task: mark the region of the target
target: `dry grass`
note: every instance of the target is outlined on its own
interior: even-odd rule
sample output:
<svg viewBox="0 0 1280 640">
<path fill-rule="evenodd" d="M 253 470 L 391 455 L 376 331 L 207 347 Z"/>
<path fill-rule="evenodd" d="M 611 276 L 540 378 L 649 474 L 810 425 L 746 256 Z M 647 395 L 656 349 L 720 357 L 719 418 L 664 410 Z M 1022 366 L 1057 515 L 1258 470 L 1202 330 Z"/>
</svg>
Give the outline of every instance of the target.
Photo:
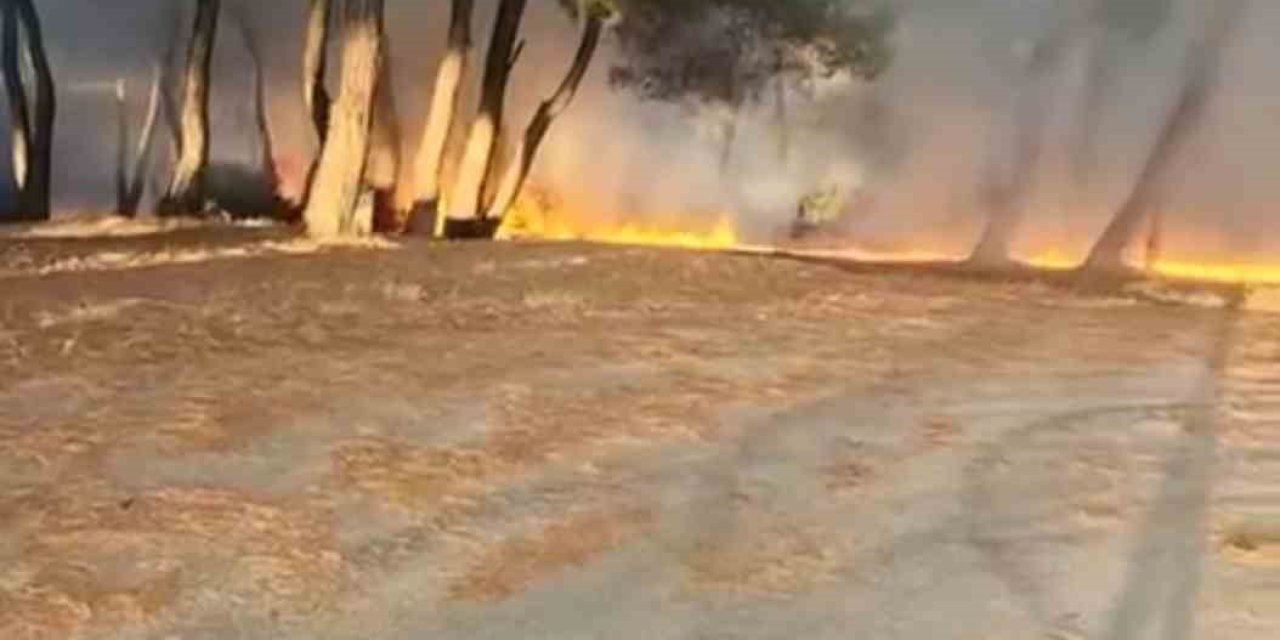
<svg viewBox="0 0 1280 640">
<path fill-rule="evenodd" d="M 649 508 L 633 507 L 585 513 L 572 514 L 563 520 L 547 524 L 532 532 L 510 538 L 483 550 L 467 571 L 449 586 L 450 597 L 457 600 L 490 601 L 506 599 L 559 572 L 576 567 L 582 567 L 606 552 L 620 547 L 644 532 L 653 524 L 654 514 Z"/>
<path fill-rule="evenodd" d="M 737 532 L 730 540 L 720 540 L 700 546 L 684 560 L 686 571 L 686 586 L 695 591 L 706 591 L 751 596 L 782 597 L 798 595 L 813 591 L 830 582 L 838 572 L 850 564 L 847 551 L 792 523 L 775 523 L 758 529 L 747 529 L 749 533 Z"/>
</svg>

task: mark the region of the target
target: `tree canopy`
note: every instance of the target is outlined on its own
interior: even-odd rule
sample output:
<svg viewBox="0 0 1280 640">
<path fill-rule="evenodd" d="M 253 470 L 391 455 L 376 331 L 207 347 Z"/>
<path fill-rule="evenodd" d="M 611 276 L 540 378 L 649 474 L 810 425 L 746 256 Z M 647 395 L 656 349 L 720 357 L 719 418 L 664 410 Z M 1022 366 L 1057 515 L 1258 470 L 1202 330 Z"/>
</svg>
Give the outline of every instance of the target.
<svg viewBox="0 0 1280 640">
<path fill-rule="evenodd" d="M 615 0 L 621 15 L 616 31 L 623 58 L 611 71 L 611 83 L 650 99 L 740 104 L 758 99 L 771 79 L 784 75 L 806 78 L 828 78 L 842 73 L 867 80 L 885 71 L 891 60 L 889 37 L 895 20 L 886 3 L 874 0 Z"/>
</svg>

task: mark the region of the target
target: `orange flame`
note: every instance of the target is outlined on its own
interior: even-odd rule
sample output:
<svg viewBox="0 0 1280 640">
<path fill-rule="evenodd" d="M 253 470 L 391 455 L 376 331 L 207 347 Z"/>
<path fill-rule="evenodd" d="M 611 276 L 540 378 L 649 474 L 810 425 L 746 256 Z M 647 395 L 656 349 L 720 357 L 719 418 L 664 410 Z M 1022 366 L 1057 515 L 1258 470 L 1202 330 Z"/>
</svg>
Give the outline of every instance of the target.
<svg viewBox="0 0 1280 640">
<path fill-rule="evenodd" d="M 523 197 L 507 215 L 498 236 L 504 239 L 579 240 L 614 244 L 671 247 L 690 249 L 713 250 L 734 248 L 740 244 L 739 232 L 731 216 L 724 214 L 713 216 L 648 216 L 639 220 L 622 220 L 615 216 L 581 213 L 534 193 L 533 197 Z M 698 224 L 697 219 L 710 221 Z"/>
<path fill-rule="evenodd" d="M 1145 269 L 1151 274 L 1174 279 L 1233 284 L 1280 284 L 1280 264 L 1273 263 L 1242 261 L 1237 258 L 1227 257 L 1201 258 L 1176 256 L 1159 259 Z M 1077 268 L 1083 259 L 1063 250 L 1049 249 L 1036 254 L 1026 260 L 1028 265 L 1049 270 L 1068 270 Z"/>
</svg>

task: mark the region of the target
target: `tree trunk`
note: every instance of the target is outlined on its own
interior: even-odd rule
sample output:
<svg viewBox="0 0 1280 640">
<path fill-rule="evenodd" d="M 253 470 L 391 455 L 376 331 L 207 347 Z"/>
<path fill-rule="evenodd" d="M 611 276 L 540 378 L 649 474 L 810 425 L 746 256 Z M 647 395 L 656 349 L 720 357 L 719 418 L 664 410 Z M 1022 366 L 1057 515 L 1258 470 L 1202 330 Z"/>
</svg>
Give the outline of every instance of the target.
<svg viewBox="0 0 1280 640">
<path fill-rule="evenodd" d="M 200 213 L 204 204 L 204 177 L 209 155 L 209 126 L 208 113 L 210 89 L 210 70 L 217 29 L 220 0 L 198 0 L 195 21 L 188 50 L 183 79 L 183 98 L 181 118 L 181 149 L 169 187 L 160 207 L 161 215 L 188 215 Z"/>
<path fill-rule="evenodd" d="M 159 118 L 162 100 L 163 69 L 157 66 L 151 89 L 145 119 L 140 132 L 136 150 L 131 160 L 128 154 L 128 125 L 122 93 L 118 94 L 120 101 L 121 114 L 120 131 L 121 142 L 119 162 L 121 163 L 117 178 L 117 214 L 126 217 L 133 217 L 137 215 L 145 189 L 145 180 L 151 169 L 154 146 L 155 132 Z M 126 168 L 131 161 L 131 169 Z"/>
<path fill-rule="evenodd" d="M 994 177 L 996 184 L 989 188 L 983 202 L 987 210 L 987 223 L 983 233 L 969 259 L 970 264 L 982 267 L 1000 267 L 1012 261 L 1011 246 L 1042 155 L 1044 131 L 1049 109 L 1045 101 L 1047 90 L 1043 83 L 1058 66 L 1069 34 L 1060 33 L 1038 44 L 1027 64 L 1015 104 L 1013 152 L 1006 175 Z"/>
<path fill-rule="evenodd" d="M 162 71 L 161 82 L 161 103 L 162 113 L 170 138 L 172 158 L 174 163 L 181 154 L 182 140 L 182 132 L 180 124 L 180 108 L 177 100 L 179 71 L 183 64 L 181 52 L 185 27 L 180 3 L 172 3 L 168 37 L 160 62 Z"/>
<path fill-rule="evenodd" d="M 27 189 L 30 160 L 31 130 L 29 105 L 21 70 L 21 31 L 15 3 L 6 2 L 3 7 L 3 25 L 2 62 L 4 81 L 9 104 L 13 177 L 15 200 L 11 217 L 17 220 L 25 220 L 31 217 L 27 201 Z"/>
<path fill-rule="evenodd" d="M 1084 268 L 1091 271 L 1113 272 L 1126 270 L 1125 253 L 1140 232 L 1147 217 L 1159 206 L 1161 193 L 1167 187 L 1182 151 L 1202 121 L 1217 81 L 1224 47 L 1231 34 L 1241 10 L 1241 4 L 1235 0 L 1215 0 L 1212 13 L 1206 21 L 1206 29 L 1199 41 L 1192 43 L 1189 51 L 1183 85 L 1173 110 L 1163 125 L 1155 145 L 1144 166 L 1132 191 L 1091 251 Z"/>
<path fill-rule="evenodd" d="M 332 0 L 311 0 L 307 23 L 303 59 L 303 70 L 304 102 L 310 115 L 319 142 L 319 146 L 323 147 L 329 127 L 329 117 L 332 101 L 325 84 L 328 61 L 328 35 L 331 22 Z"/>
<path fill-rule="evenodd" d="M 308 231 L 313 236 L 325 238 L 366 235 L 372 231 L 372 212 L 360 203 L 367 200 L 364 177 L 369 151 L 375 96 L 381 62 L 383 0 L 344 0 L 346 15 L 343 36 L 341 84 L 337 100 L 333 105 L 326 138 L 312 182 L 304 216 Z"/>
<path fill-rule="evenodd" d="M 275 161 L 274 143 L 269 120 L 267 91 L 266 86 L 267 81 L 264 62 L 258 42 L 257 35 L 244 12 L 243 5 L 237 5 L 237 9 L 233 12 L 232 16 L 243 41 L 253 67 L 254 77 L 254 105 L 255 127 L 259 136 L 260 150 L 260 168 L 270 187 L 275 200 L 279 200 L 279 188 L 280 180 Z"/>
<path fill-rule="evenodd" d="M 394 193 L 400 170 L 400 136 L 398 116 L 394 97 L 392 67 L 386 37 L 380 40 L 380 64 L 375 97 L 368 163 L 365 173 L 365 182 L 373 193 L 374 231 L 395 231 L 400 226 L 394 208 Z"/>
<path fill-rule="evenodd" d="M 4 9 L 3 66 L 6 88 L 10 96 L 11 124 L 13 131 L 13 157 L 17 191 L 17 218 L 24 220 L 48 220 L 51 212 L 52 146 L 56 107 L 56 98 L 52 73 L 48 63 L 39 16 L 30 0 L 7 0 Z M 34 102 L 29 104 L 20 63 L 24 55 L 31 65 L 35 85 Z"/>
<path fill-rule="evenodd" d="M 121 78 L 116 81 L 114 89 L 114 97 L 116 102 L 117 118 L 117 146 L 115 174 L 116 203 L 116 214 L 125 217 L 133 217 L 126 210 L 125 202 L 129 184 L 129 167 L 130 145 L 129 119 L 126 86 L 125 80 Z"/>
<path fill-rule="evenodd" d="M 449 201 L 449 219 L 446 225 L 446 236 L 453 238 L 491 238 L 497 230 L 497 222 L 483 218 L 483 203 L 502 125 L 506 94 L 511 72 L 522 48 L 516 43 L 527 0 L 501 0 L 486 61 L 486 70 L 482 83 L 480 105 L 471 128 L 454 191 Z"/>
<path fill-rule="evenodd" d="M 475 0 L 452 0 L 451 18 L 447 49 L 438 69 L 429 114 L 415 159 L 412 178 L 413 202 L 408 221 L 408 229 L 411 233 L 435 235 L 438 220 L 445 154 L 449 137 L 456 116 L 461 85 L 466 74 L 471 47 L 471 26 Z"/>
<path fill-rule="evenodd" d="M 487 213 L 487 218 L 500 221 L 513 205 L 530 173 L 539 148 L 555 119 L 569 107 L 583 80 L 597 51 L 607 14 L 601 9 L 588 9 L 578 50 L 568 72 L 556 92 L 547 100 L 542 102 L 535 113 L 516 152 L 501 181 L 495 199 Z"/>
<path fill-rule="evenodd" d="M 791 139 L 790 116 L 788 102 L 788 88 L 786 70 L 781 52 L 776 52 L 775 103 L 775 125 L 776 129 L 778 161 L 784 165 L 789 161 L 791 153 Z"/>
</svg>

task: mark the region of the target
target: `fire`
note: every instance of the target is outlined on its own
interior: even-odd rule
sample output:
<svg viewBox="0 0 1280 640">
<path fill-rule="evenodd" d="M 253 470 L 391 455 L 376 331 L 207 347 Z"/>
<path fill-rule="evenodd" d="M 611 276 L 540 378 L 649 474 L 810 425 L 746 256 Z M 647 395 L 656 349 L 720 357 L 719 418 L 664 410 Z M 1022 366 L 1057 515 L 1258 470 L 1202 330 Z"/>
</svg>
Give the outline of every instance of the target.
<svg viewBox="0 0 1280 640">
<path fill-rule="evenodd" d="M 1208 282 L 1236 284 L 1280 284 L 1280 264 L 1243 261 L 1233 258 L 1211 258 L 1169 257 L 1160 259 L 1144 269 L 1154 275 L 1170 278 Z M 1068 251 L 1057 249 L 1046 249 L 1025 260 L 1031 266 L 1048 270 L 1070 270 L 1079 266 L 1083 258 Z"/>
<path fill-rule="evenodd" d="M 730 215 L 665 217 L 648 216 L 640 220 L 622 220 L 615 216 L 581 213 L 535 193 L 532 197 L 522 198 L 507 216 L 498 235 L 504 239 L 529 238 L 547 240 L 579 240 L 614 244 L 670 247 L 705 250 L 729 249 L 740 245 L 740 236 Z"/>
</svg>

